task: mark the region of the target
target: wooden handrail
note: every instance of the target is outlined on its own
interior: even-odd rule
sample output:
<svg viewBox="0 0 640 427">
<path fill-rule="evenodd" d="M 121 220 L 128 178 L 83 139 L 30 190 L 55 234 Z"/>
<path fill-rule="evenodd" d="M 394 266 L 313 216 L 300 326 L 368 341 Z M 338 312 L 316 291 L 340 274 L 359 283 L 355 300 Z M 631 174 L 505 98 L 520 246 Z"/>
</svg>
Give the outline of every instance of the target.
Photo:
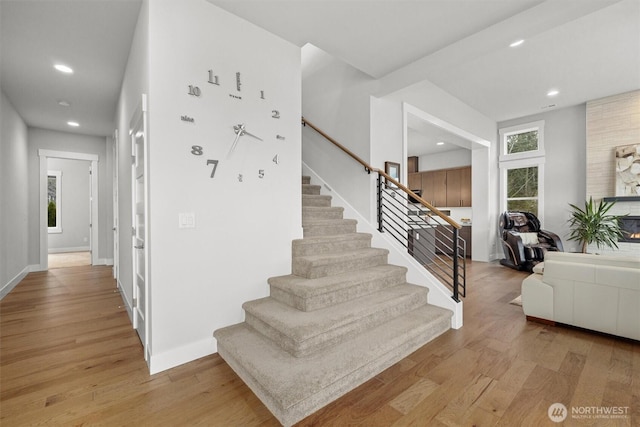
<svg viewBox="0 0 640 427">
<path fill-rule="evenodd" d="M 460 229 L 463 227 L 426 201 L 409 189 L 390 176 L 383 170 L 373 167 L 359 157 L 344 146 L 335 140 L 310 122 L 303 117 L 302 118 L 302 123 L 309 126 L 325 138 L 359 163 L 368 171 L 372 171 L 377 173 L 384 177 L 388 181 L 395 185 L 414 199 L 419 201 L 421 205 L 425 207 L 435 214 L 444 221 L 456 229 Z"/>
</svg>

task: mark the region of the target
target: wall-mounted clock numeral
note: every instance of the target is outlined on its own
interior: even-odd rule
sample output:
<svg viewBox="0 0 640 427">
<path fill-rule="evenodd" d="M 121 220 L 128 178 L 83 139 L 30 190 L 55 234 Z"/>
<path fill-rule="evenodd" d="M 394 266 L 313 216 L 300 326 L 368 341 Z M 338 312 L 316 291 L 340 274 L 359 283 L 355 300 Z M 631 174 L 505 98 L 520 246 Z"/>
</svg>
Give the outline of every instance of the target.
<svg viewBox="0 0 640 427">
<path fill-rule="evenodd" d="M 209 159 L 208 161 L 207 159 L 207 165 L 213 165 L 212 171 L 210 177 L 210 178 L 214 178 L 215 174 L 219 161 L 217 160 L 213 160 Z"/>
<path fill-rule="evenodd" d="M 203 150 L 202 146 L 194 145 L 191 148 L 191 154 L 196 155 L 198 156 L 203 155 Z"/>
<path fill-rule="evenodd" d="M 191 85 L 189 85 L 189 89 L 188 94 L 194 96 L 198 97 L 201 95 L 201 91 L 199 87 Z"/>
<path fill-rule="evenodd" d="M 264 92 L 264 90 L 261 90 L 260 93 L 260 99 L 265 99 Z"/>
<path fill-rule="evenodd" d="M 240 92 L 241 90 L 241 76 L 240 72 L 236 72 L 236 79 L 237 91 Z"/>
<path fill-rule="evenodd" d="M 218 85 L 220 85 L 219 81 L 219 77 L 217 75 L 213 75 L 213 70 L 208 70 L 208 76 L 209 74 L 208 83 Z"/>
<path fill-rule="evenodd" d="M 272 110 L 272 116 L 270 117 L 277 119 L 281 118 L 280 117 L 280 112 L 277 110 Z"/>
<path fill-rule="evenodd" d="M 275 164 L 279 164 L 279 156 L 277 153 L 272 160 Z"/>
<path fill-rule="evenodd" d="M 260 169 L 258 175 L 258 177 L 262 179 L 263 178 L 264 178 L 265 173 L 263 169 Z"/>
<path fill-rule="evenodd" d="M 276 139 L 281 140 L 285 140 L 285 137 L 281 135 L 276 135 Z"/>
<path fill-rule="evenodd" d="M 238 180 L 239 182 L 243 182 L 243 175 L 241 174 L 238 175 Z"/>
</svg>

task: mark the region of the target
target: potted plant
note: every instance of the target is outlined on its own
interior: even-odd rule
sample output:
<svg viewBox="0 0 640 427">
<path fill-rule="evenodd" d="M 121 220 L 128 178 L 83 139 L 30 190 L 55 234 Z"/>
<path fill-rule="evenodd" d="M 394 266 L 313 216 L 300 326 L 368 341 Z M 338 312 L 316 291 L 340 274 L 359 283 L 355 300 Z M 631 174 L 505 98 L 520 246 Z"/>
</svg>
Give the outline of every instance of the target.
<svg viewBox="0 0 640 427">
<path fill-rule="evenodd" d="M 616 202 L 606 202 L 602 200 L 596 205 L 591 197 L 585 204 L 584 210 L 570 203 L 572 210 L 570 221 L 568 221 L 571 229 L 569 240 L 574 240 L 580 242 L 582 252 L 585 253 L 589 244 L 595 243 L 599 247 L 604 246 L 618 249 L 617 242 L 623 235 L 619 220 L 620 216 L 606 214 L 613 206 Z"/>
</svg>

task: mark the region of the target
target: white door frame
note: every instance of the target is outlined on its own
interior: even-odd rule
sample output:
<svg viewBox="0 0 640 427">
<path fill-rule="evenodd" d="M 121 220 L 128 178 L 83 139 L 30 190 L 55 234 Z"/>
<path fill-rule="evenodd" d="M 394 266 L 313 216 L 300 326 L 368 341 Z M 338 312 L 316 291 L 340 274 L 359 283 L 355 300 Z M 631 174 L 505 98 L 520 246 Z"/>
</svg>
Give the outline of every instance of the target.
<svg viewBox="0 0 640 427">
<path fill-rule="evenodd" d="M 118 129 L 115 129 L 113 136 L 113 188 L 112 192 L 113 198 L 113 225 L 112 229 L 113 233 L 113 276 L 117 283 L 119 283 L 119 203 L 118 199 L 119 195 L 119 174 L 118 170 L 119 162 L 119 150 Z"/>
<path fill-rule="evenodd" d="M 133 325 L 141 339 L 143 345 L 145 362 L 150 363 L 149 345 L 150 341 L 149 334 L 150 330 L 149 305 L 151 298 L 150 290 L 151 286 L 151 278 L 149 264 L 150 243 L 149 238 L 149 182 L 148 178 L 149 164 L 148 136 L 147 107 L 147 95 L 142 93 L 141 102 L 133 114 L 130 122 L 129 133 L 133 162 L 131 167 L 132 203 L 131 211 L 132 219 L 132 280 L 134 304 L 132 308 L 133 320 Z M 136 141 L 138 137 L 142 137 L 143 157 L 143 187 L 142 191 L 143 205 L 143 222 L 142 247 L 137 247 L 138 243 L 136 224 L 136 215 L 139 214 L 136 197 L 136 156 Z M 144 284 L 142 302 L 138 290 L 138 268 L 135 264 L 139 262 L 138 251 L 142 251 L 143 258 Z M 139 316 L 144 321 L 144 325 L 139 325 Z"/>
<path fill-rule="evenodd" d="M 91 202 L 91 231 L 91 261 L 92 265 L 98 264 L 98 234 L 99 226 L 98 203 L 98 166 L 99 156 L 94 154 L 59 151 L 43 149 L 39 149 L 38 154 L 40 158 L 40 198 L 40 263 L 38 267 L 38 271 L 46 271 L 48 268 L 48 244 L 47 187 L 47 177 L 48 173 L 47 162 L 48 158 L 53 158 L 90 161 L 92 173 L 91 176 L 91 193 L 93 196 Z"/>
</svg>

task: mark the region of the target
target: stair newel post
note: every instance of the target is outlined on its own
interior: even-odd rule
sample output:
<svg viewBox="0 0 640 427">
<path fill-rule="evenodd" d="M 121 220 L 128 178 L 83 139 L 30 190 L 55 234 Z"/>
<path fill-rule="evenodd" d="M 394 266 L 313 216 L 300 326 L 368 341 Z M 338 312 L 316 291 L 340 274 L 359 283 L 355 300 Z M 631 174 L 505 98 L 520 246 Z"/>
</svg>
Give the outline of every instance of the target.
<svg viewBox="0 0 640 427">
<path fill-rule="evenodd" d="M 455 227 L 453 227 L 453 281 L 453 293 L 452 297 L 456 302 L 460 302 L 459 295 L 459 268 L 458 259 L 459 255 L 458 242 L 459 230 Z"/>
<path fill-rule="evenodd" d="M 382 181 L 382 177 L 380 173 L 378 173 L 377 178 L 377 207 L 378 229 L 379 232 L 384 232 L 383 225 L 383 212 Z"/>
</svg>

